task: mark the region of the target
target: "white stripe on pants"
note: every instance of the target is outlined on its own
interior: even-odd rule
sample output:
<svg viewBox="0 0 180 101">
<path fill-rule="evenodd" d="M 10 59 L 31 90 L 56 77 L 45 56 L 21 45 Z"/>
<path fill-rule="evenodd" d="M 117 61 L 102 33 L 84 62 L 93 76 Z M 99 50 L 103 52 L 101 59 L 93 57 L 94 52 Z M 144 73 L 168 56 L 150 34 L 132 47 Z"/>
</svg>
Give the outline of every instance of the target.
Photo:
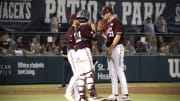
<svg viewBox="0 0 180 101">
<path fill-rule="evenodd" d="M 121 85 L 122 94 L 128 94 L 127 82 L 126 77 L 124 71 L 124 49 L 123 45 L 120 44 L 116 46 L 112 51 L 112 59 L 108 60 L 107 59 L 108 63 L 109 73 L 111 77 L 112 89 L 112 94 L 117 95 L 118 93 L 118 77 Z"/>
</svg>

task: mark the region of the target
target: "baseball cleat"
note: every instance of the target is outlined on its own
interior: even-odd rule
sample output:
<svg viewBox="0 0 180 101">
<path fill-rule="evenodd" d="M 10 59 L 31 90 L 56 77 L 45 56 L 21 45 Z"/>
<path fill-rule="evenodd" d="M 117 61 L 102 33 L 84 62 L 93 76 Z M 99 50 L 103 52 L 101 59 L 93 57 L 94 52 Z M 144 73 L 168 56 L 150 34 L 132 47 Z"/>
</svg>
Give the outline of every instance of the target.
<svg viewBox="0 0 180 101">
<path fill-rule="evenodd" d="M 65 98 L 69 101 L 75 101 L 72 96 L 73 95 L 67 94 L 65 94 Z"/>
<path fill-rule="evenodd" d="M 105 101 L 105 99 L 101 97 L 90 97 L 88 101 Z"/>
<path fill-rule="evenodd" d="M 78 100 L 81 101 L 89 101 L 85 99 L 80 99 L 82 100 Z"/>
<path fill-rule="evenodd" d="M 130 96 L 121 96 L 120 98 L 119 96 L 119 101 L 131 101 L 129 97 Z"/>
<path fill-rule="evenodd" d="M 106 97 L 106 101 L 118 101 L 119 97 L 118 95 L 112 95 L 114 94 L 110 95 L 107 99 Z"/>
</svg>

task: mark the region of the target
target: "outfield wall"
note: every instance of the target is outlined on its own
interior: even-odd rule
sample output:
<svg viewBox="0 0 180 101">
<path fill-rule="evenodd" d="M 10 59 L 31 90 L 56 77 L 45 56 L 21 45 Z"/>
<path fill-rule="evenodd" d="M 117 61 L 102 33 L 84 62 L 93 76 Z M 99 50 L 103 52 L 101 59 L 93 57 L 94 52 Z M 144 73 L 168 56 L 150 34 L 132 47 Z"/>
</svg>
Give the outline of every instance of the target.
<svg viewBox="0 0 180 101">
<path fill-rule="evenodd" d="M 42 83 L 60 83 L 62 82 L 63 72 L 64 61 L 62 57 L 58 56 L 0 56 L 0 84 L 21 84 Z M 158 82 L 175 82 L 180 81 L 180 56 L 146 56 L 138 55 L 136 56 L 126 56 L 125 59 L 125 65 L 127 78 L 128 82 L 140 82 L 138 81 L 147 82 L 151 81 Z M 104 56 L 93 56 L 96 61 L 95 65 L 95 69 L 96 75 L 95 82 L 110 82 L 110 79 L 107 66 L 106 57 Z"/>
</svg>

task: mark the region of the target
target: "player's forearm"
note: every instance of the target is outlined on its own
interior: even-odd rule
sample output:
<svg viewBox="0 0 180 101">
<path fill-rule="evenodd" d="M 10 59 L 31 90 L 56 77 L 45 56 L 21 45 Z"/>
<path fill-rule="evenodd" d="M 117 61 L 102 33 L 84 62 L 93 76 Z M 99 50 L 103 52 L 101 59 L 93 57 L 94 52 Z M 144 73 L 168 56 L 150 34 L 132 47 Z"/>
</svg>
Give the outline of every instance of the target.
<svg viewBox="0 0 180 101">
<path fill-rule="evenodd" d="M 67 55 L 61 54 L 62 57 L 67 58 Z"/>
<path fill-rule="evenodd" d="M 107 35 L 106 37 L 105 33 L 102 32 L 101 35 L 104 40 L 105 43 L 107 43 Z"/>
<path fill-rule="evenodd" d="M 90 23 L 92 30 L 96 32 L 96 25 L 94 23 Z"/>
<path fill-rule="evenodd" d="M 121 35 L 116 35 L 110 47 L 111 48 L 115 48 L 119 41 L 121 37 Z"/>
</svg>

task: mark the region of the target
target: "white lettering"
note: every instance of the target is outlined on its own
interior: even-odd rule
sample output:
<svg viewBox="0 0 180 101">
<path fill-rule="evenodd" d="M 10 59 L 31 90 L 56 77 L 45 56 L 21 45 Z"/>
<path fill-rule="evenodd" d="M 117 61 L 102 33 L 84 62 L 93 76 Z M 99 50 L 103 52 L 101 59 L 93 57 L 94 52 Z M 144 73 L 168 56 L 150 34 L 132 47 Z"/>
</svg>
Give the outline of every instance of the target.
<svg viewBox="0 0 180 101">
<path fill-rule="evenodd" d="M 122 20 L 123 24 L 127 24 L 127 18 L 126 20 L 127 16 L 130 16 L 132 12 L 130 11 L 132 11 L 132 7 L 130 2 L 122 2 L 122 7 L 123 11 L 122 9 L 123 18 L 122 16 L 123 20 L 123 22 Z"/>
<path fill-rule="evenodd" d="M 0 67 L 0 69 L 11 69 L 12 68 L 11 65 L 5 64 L 1 64 Z"/>
<path fill-rule="evenodd" d="M 81 0 L 81 9 L 85 9 L 86 4 L 87 4 L 86 0 Z"/>
<path fill-rule="evenodd" d="M 27 7 L 26 5 L 26 11 L 27 11 L 26 15 L 26 19 L 30 19 L 31 17 L 31 11 L 30 13 L 31 3 L 30 2 L 26 3 Z"/>
<path fill-rule="evenodd" d="M 78 0 L 76 1 L 72 0 L 68 0 L 67 2 L 64 0 L 56 0 L 58 1 L 52 0 L 45 0 L 46 4 L 46 16 L 44 21 L 47 23 L 51 22 L 50 21 L 50 14 L 57 12 L 57 16 L 61 19 L 58 21 L 62 23 L 67 23 L 67 18 L 68 18 L 67 16 L 69 13 L 69 11 L 67 15 L 67 10 L 67 9 L 71 9 L 71 10 L 70 14 L 75 12 L 77 7 L 77 9 L 87 9 L 89 11 L 90 15 L 90 20 L 94 19 L 92 20 L 97 21 L 97 12 L 98 14 L 97 7 L 97 1 L 91 1 L 91 0 L 87 2 L 87 0 Z M 57 7 L 57 11 L 56 9 Z M 80 7 L 82 8 L 79 8 Z"/>
<path fill-rule="evenodd" d="M 176 22 L 180 22 L 180 16 L 179 11 L 180 13 L 180 7 L 178 5 L 176 8 L 176 13 L 175 20 Z"/>
<path fill-rule="evenodd" d="M 155 3 L 153 6 L 153 3 L 147 2 L 122 2 L 122 21 L 124 25 L 130 24 L 133 25 L 141 25 L 143 24 L 143 20 L 147 18 L 148 17 L 152 17 L 152 13 L 153 14 L 155 15 L 154 19 L 155 18 L 164 12 L 165 6 L 166 8 L 166 3 Z M 128 16 L 132 16 L 132 20 L 131 17 Z M 145 6 L 140 6 L 143 5 Z"/>
<path fill-rule="evenodd" d="M 67 22 L 66 11 L 65 13 L 66 6 L 65 5 L 65 1 L 63 0 L 62 1 L 58 0 L 57 14 L 58 17 L 60 17 L 60 22 L 65 23 Z"/>
<path fill-rule="evenodd" d="M 99 63 L 97 65 L 97 70 L 100 71 L 104 71 L 105 70 L 103 64 Z"/>
<path fill-rule="evenodd" d="M 111 6 L 114 11 L 114 7 L 116 3 L 117 2 L 112 1 L 106 1 L 106 5 L 111 5 Z"/>
<path fill-rule="evenodd" d="M 89 1 L 88 6 L 88 10 L 90 14 L 90 18 L 93 18 L 91 19 L 89 20 L 94 20 L 96 23 L 97 19 L 97 2 L 95 1 Z M 92 10 L 93 7 L 93 12 Z"/>
<path fill-rule="evenodd" d="M 14 5 L 13 2 L 10 2 L 9 5 L 9 19 L 13 19 L 13 15 L 14 16 L 12 12 L 13 6 Z"/>
<path fill-rule="evenodd" d="M 155 15 L 156 13 L 155 18 L 156 18 L 163 13 L 164 10 L 166 6 L 166 3 L 156 3 L 155 6 L 156 8 Z"/>
<path fill-rule="evenodd" d="M 17 12 L 18 14 L 18 9 L 17 5 L 20 3 L 16 2 L 14 4 L 14 18 L 17 19 L 19 18 Z"/>
<path fill-rule="evenodd" d="M 46 8 L 46 15 L 45 22 L 50 23 L 50 15 L 56 12 L 56 4 L 55 0 L 45 0 Z"/>
<path fill-rule="evenodd" d="M 172 78 L 176 78 L 176 77 L 180 78 L 180 71 L 179 70 L 180 66 L 179 68 L 180 59 L 168 59 L 169 65 L 169 73 Z M 175 63 L 175 68 L 174 66 Z"/>
<path fill-rule="evenodd" d="M 8 18 L 8 14 L 7 7 L 7 2 L 4 3 L 3 14 L 3 18 L 6 19 Z"/>
<path fill-rule="evenodd" d="M 19 3 L 19 19 L 24 19 L 24 11 L 23 13 L 24 7 L 24 3 Z"/>
<path fill-rule="evenodd" d="M 30 68 L 44 68 L 45 67 L 44 63 L 31 63 L 30 66 Z"/>
<path fill-rule="evenodd" d="M 18 62 L 17 64 L 18 68 L 17 73 L 19 75 L 30 75 L 35 76 L 36 74 L 36 70 L 41 68 L 45 68 L 45 64 L 41 62 L 37 62 L 33 63 L 34 62 L 30 63 Z"/>
<path fill-rule="evenodd" d="M 76 7 L 80 8 L 79 7 L 79 1 L 69 0 L 67 0 L 67 7 L 71 7 L 71 14 L 76 12 Z"/>
<path fill-rule="evenodd" d="M 19 75 L 30 75 L 35 76 L 36 75 L 35 70 L 30 70 L 26 69 L 20 70 L 18 68 L 17 73 Z"/>
<path fill-rule="evenodd" d="M 99 73 L 97 74 L 98 78 L 97 76 L 98 80 L 110 80 L 110 76 L 107 72 L 107 74 Z"/>
<path fill-rule="evenodd" d="M 153 10 L 153 4 L 151 3 L 144 3 L 144 20 L 148 17 L 152 18 Z"/>
<path fill-rule="evenodd" d="M 18 64 L 18 68 L 29 68 L 29 64 L 28 64 L 21 62 L 16 63 Z"/>
<path fill-rule="evenodd" d="M 179 66 L 180 60 L 180 59 L 174 59 L 175 67 L 176 76 L 179 78 L 180 78 L 180 70 L 179 72 L 180 68 Z"/>
<path fill-rule="evenodd" d="M 133 4 L 134 7 L 133 10 L 132 22 L 130 23 L 133 25 L 141 25 L 142 23 L 141 12 L 140 7 L 141 9 L 141 3 L 135 2 Z"/>
<path fill-rule="evenodd" d="M 0 18 L 2 18 L 1 20 L 5 19 L 6 20 L 13 19 L 18 20 L 16 19 L 20 20 L 22 19 L 25 20 L 29 19 L 31 18 L 31 14 L 30 10 L 31 6 L 31 2 L 27 2 L 26 4 L 23 2 L 0 2 Z M 29 16 L 24 16 L 27 15 Z"/>
<path fill-rule="evenodd" d="M 0 18 L 1 18 L 3 10 L 2 7 L 3 9 L 2 5 L 3 7 L 3 2 L 0 2 Z"/>
<path fill-rule="evenodd" d="M 11 75 L 12 72 L 11 71 L 12 66 L 8 64 L 1 64 L 0 67 L 0 75 Z"/>
</svg>

